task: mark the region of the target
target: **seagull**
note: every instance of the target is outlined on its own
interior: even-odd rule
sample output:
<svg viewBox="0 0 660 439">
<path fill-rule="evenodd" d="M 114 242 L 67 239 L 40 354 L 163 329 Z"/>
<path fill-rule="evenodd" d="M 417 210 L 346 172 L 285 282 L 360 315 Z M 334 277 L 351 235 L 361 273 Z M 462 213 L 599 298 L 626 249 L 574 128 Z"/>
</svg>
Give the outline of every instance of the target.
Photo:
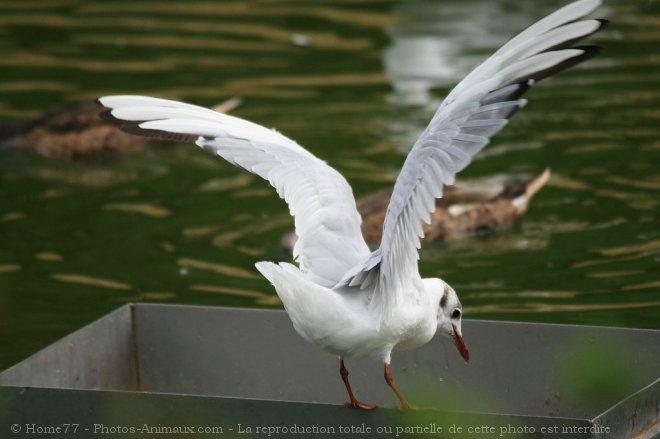
<svg viewBox="0 0 660 439">
<path fill-rule="evenodd" d="M 442 197 L 443 187 L 454 183 L 455 177 L 526 102 L 521 96 L 538 81 L 590 58 L 598 52 L 598 46 L 576 46 L 572 44 L 600 30 L 606 21 L 583 18 L 600 6 L 601 0 L 579 0 L 565 6 L 532 25 L 509 41 L 465 77 L 445 98 L 407 156 L 395 183 L 385 216 L 380 245 L 372 252 L 361 234 L 361 218 L 350 186 L 339 172 L 292 140 L 275 130 L 232 116 L 189 104 L 152 97 L 123 95 L 100 97 L 97 102 L 105 108 L 104 117 L 117 121 L 124 131 L 134 134 L 194 143 L 209 152 L 268 181 L 288 204 L 298 238 L 293 250 L 294 263 L 256 262 L 256 268 L 275 288 L 297 333 L 307 341 L 339 357 L 340 374 L 349 396 L 348 407 L 370 411 L 378 406 L 360 401 L 352 390 L 344 358 L 370 356 L 383 362 L 386 382 L 400 402 L 400 409 L 406 411 L 414 408 L 394 382 L 391 367 L 392 351 L 418 348 L 427 343 L 438 333 L 451 338 L 465 362 L 469 362 L 469 352 L 461 333 L 462 305 L 454 289 L 440 278 L 422 278 L 418 270 L 420 240 L 423 236 L 422 221 L 429 223 L 436 199 Z"/>
</svg>

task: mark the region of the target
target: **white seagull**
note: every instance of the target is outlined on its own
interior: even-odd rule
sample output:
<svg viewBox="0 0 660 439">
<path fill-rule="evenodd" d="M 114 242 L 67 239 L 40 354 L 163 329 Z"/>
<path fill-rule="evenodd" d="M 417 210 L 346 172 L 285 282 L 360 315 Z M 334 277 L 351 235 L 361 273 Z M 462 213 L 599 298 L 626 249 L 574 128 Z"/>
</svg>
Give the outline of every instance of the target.
<svg viewBox="0 0 660 439">
<path fill-rule="evenodd" d="M 423 236 L 421 221 L 427 221 L 445 185 L 452 185 L 456 174 L 469 164 L 471 160 L 527 101 L 520 96 L 536 82 L 593 56 L 598 48 L 594 46 L 573 47 L 573 43 L 598 31 L 604 24 L 603 20 L 581 19 L 598 7 L 601 0 L 579 0 L 560 9 L 521 32 L 471 72 L 449 93 L 408 155 L 396 181 L 384 221 L 381 245 L 371 252 L 360 233 L 361 220 L 351 188 L 340 173 L 293 141 L 278 132 L 238 118 L 189 104 L 145 96 L 105 96 L 97 101 L 107 109 L 105 116 L 122 122 L 121 128 L 130 133 L 195 143 L 204 149 L 268 181 L 288 204 L 295 221 L 295 231 L 298 237 L 293 253 L 297 266 L 289 263 L 257 262 L 256 267 L 274 286 L 298 334 L 311 343 L 339 356 L 341 376 L 348 392 L 350 407 L 368 410 L 378 407 L 360 402 L 350 388 L 344 357 L 372 356 L 383 362 L 385 379 L 400 401 L 402 410 L 413 408 L 393 381 L 390 365 L 392 350 L 417 348 L 428 342 L 437 333 L 451 337 L 464 360 L 469 361 L 468 351 L 461 334 L 462 306 L 454 290 L 440 278 L 422 278 L 418 271 L 420 240 Z"/>
</svg>

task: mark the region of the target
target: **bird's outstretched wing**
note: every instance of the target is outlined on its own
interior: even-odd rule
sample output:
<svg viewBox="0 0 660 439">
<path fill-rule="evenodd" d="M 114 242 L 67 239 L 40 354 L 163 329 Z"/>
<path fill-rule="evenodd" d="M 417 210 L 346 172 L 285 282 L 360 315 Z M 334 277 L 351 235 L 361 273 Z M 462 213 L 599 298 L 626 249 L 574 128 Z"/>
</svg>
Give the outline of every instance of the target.
<svg viewBox="0 0 660 439">
<path fill-rule="evenodd" d="M 360 231 L 361 218 L 357 210 L 352 190 L 341 174 L 290 139 L 276 131 L 238 118 L 193 105 L 162 99 L 140 96 L 105 96 L 97 101 L 109 110 L 104 115 L 122 122 L 121 129 L 136 134 L 181 141 L 191 141 L 210 152 L 267 180 L 288 204 L 295 221 L 295 230 L 299 238 L 293 250 L 294 256 L 303 271 L 315 282 L 328 287 L 335 286 L 348 269 L 370 253 Z"/>
<path fill-rule="evenodd" d="M 384 222 L 382 240 L 378 249 L 349 271 L 340 284 L 365 288 L 376 284 L 377 292 L 374 297 L 382 306 L 396 306 L 397 294 L 406 294 L 410 282 L 418 276 L 418 251 L 423 234 L 421 221 L 430 222 L 430 214 L 435 209 L 435 199 L 442 196 L 443 186 L 453 184 L 455 175 L 469 164 L 471 160 L 508 121 L 513 114 L 527 102 L 521 96 L 533 83 L 563 70 L 588 58 L 598 52 L 595 46 L 571 47 L 573 43 L 599 30 L 605 22 L 601 20 L 579 20 L 599 6 L 601 0 L 580 0 L 564 7 L 539 21 L 516 36 L 464 78 L 449 94 L 442 103 L 428 126 L 416 142 L 407 157 L 395 184 Z"/>
</svg>

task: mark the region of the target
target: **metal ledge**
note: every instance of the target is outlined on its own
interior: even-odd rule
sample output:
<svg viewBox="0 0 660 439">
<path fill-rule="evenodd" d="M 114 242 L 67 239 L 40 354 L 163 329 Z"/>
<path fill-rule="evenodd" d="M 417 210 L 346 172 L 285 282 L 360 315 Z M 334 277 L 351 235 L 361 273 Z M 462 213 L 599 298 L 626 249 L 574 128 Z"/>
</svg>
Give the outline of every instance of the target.
<svg viewBox="0 0 660 439">
<path fill-rule="evenodd" d="M 6 425 L 71 421 L 91 430 L 76 432 L 93 436 L 94 424 L 141 425 L 158 422 L 162 425 L 224 425 L 224 436 L 238 435 L 237 426 L 271 425 L 362 425 L 376 428 L 387 426 L 433 425 L 440 427 L 486 425 L 494 427 L 499 438 L 500 428 L 513 427 L 504 437 L 537 437 L 542 428 L 573 429 L 570 437 L 649 438 L 660 433 L 660 331 L 616 328 L 465 320 L 462 330 L 471 350 L 471 362 L 465 365 L 449 340 L 438 337 L 421 349 L 393 354 L 393 372 L 398 384 L 416 405 L 430 409 L 404 415 L 385 409 L 365 414 L 342 407 L 346 397 L 338 372 L 337 358 L 308 344 L 297 335 L 283 311 L 146 304 L 130 304 L 119 309 L 51 345 L 0 374 L 0 409 L 0 431 L 7 432 Z M 374 360 L 347 360 L 354 389 L 362 400 L 392 408 L 396 400 L 382 379 L 382 365 Z M 524 426 L 535 433 L 517 435 Z"/>
</svg>

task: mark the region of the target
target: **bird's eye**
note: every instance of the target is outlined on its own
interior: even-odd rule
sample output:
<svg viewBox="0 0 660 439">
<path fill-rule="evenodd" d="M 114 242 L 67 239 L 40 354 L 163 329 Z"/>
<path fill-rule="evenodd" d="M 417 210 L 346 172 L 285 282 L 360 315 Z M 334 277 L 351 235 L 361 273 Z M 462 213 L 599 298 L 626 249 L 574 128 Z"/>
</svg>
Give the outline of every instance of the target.
<svg viewBox="0 0 660 439">
<path fill-rule="evenodd" d="M 461 314 L 461 311 L 458 309 L 456 309 L 452 312 L 451 317 L 452 319 L 456 319 L 460 318 Z"/>
</svg>

